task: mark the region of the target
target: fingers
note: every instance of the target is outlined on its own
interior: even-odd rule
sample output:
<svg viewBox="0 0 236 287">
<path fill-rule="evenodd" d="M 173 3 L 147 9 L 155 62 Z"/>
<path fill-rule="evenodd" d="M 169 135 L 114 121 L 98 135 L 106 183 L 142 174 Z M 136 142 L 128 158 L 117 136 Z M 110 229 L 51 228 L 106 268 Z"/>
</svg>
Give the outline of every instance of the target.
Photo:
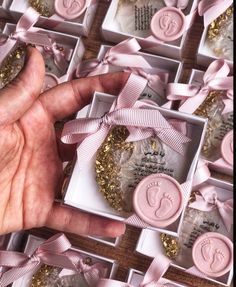
<svg viewBox="0 0 236 287">
<path fill-rule="evenodd" d="M 91 97 L 95 91 L 107 93 L 117 95 L 122 88 L 125 84 L 129 77 L 129 73 L 117 72 L 93 77 L 83 78 L 62 84 L 44 93 L 40 98 L 40 100 L 43 106 L 47 111 L 53 122 L 57 120 L 63 119 L 68 116 L 76 112 L 90 102 Z"/>
<path fill-rule="evenodd" d="M 122 223 L 114 221 L 100 217 L 90 214 L 81 212 L 72 208 L 59 205 L 59 204 L 55 203 L 50 214 L 47 219 L 46 224 L 47 227 L 62 231 L 62 232 L 66 232 L 83 235 L 90 235 L 99 236 L 116 237 L 122 235 L 125 231 L 125 225 Z"/>
<path fill-rule="evenodd" d="M 31 106 L 39 95 L 40 94 L 44 78 L 44 61 L 40 53 L 37 49 L 28 46 L 27 51 L 27 58 L 26 63 L 24 67 L 17 77 L 8 85 L 0 91 L 0 125 L 4 125 L 9 124 L 19 119 Z"/>
</svg>

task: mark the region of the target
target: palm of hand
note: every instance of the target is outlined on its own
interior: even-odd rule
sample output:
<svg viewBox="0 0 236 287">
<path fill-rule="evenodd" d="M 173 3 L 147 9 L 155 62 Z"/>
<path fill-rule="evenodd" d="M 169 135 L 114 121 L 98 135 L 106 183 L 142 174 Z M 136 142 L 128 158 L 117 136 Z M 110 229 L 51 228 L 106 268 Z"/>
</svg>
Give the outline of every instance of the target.
<svg viewBox="0 0 236 287">
<path fill-rule="evenodd" d="M 14 231 L 36 227 L 45 226 L 80 234 L 91 234 L 109 236 L 117 236 L 124 232 L 123 224 L 103 219 L 71 209 L 64 207 L 54 203 L 55 194 L 59 191 L 62 183 L 62 162 L 59 155 L 59 151 L 54 126 L 54 122 L 76 112 L 83 105 L 89 100 L 88 95 L 92 94 L 95 89 L 112 93 L 114 89 L 120 89 L 127 79 L 128 75 L 119 73 L 106 80 L 108 76 L 79 80 L 73 83 L 64 84 L 39 95 L 42 86 L 44 75 L 44 65 L 40 54 L 31 48 L 29 61 L 21 75 L 8 87 L 0 95 L 0 212 L 0 234 L 8 233 Z M 36 73 L 32 72 L 35 66 L 39 67 Z M 26 81 L 30 75 L 32 81 Z"/>
</svg>

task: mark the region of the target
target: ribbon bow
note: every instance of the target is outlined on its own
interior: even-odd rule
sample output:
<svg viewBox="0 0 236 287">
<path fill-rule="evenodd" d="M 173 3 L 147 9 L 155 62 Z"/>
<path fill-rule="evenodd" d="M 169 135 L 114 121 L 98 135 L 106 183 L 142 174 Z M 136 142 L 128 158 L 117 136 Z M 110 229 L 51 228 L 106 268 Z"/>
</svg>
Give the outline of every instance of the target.
<svg viewBox="0 0 236 287">
<path fill-rule="evenodd" d="M 92 76 L 107 73 L 109 72 L 109 65 L 121 67 L 144 68 L 153 68 L 141 55 L 136 54 L 141 48 L 139 44 L 135 38 L 130 38 L 110 48 L 106 53 L 102 60 L 92 59 L 94 60 L 83 61 L 78 67 L 76 71 L 76 77 L 81 78 L 79 77 Z"/>
<path fill-rule="evenodd" d="M 191 84 L 187 84 L 173 83 L 167 84 L 167 100 L 185 100 L 183 104 L 180 106 L 179 110 L 188 113 L 193 113 L 204 101 L 208 95 L 210 91 L 218 90 L 220 91 L 225 89 L 227 100 L 224 100 L 225 105 L 225 109 L 223 113 L 232 109 L 233 89 L 233 77 L 228 75 L 230 71 L 228 64 L 226 63 L 224 59 L 220 59 L 211 63 L 205 73 L 203 77 L 203 84 L 199 86 Z"/>
<path fill-rule="evenodd" d="M 42 46 L 51 46 L 51 42 L 49 38 L 46 34 L 38 33 L 38 29 L 33 28 L 33 27 L 38 20 L 40 14 L 30 7 L 26 10 L 25 14 L 21 17 L 16 26 L 16 30 L 11 34 L 8 36 L 5 35 L 0 37 L 3 39 L 0 42 L 1 47 L 0 52 L 0 65 L 4 59 L 14 46 L 18 40 L 19 41 L 20 41 L 37 45 Z"/>
<path fill-rule="evenodd" d="M 128 81 L 118 97 L 114 102 L 109 112 L 101 118 L 83 118 L 74 120 L 66 123 L 63 130 L 62 137 L 63 142 L 68 144 L 82 142 L 79 146 L 77 150 L 80 165 L 82 166 L 90 161 L 106 137 L 111 127 L 115 125 L 121 125 L 126 126 L 130 134 L 126 140 L 127 141 L 135 141 L 144 139 L 155 135 L 168 145 L 178 152 L 182 154 L 184 153 L 184 144 L 190 141 L 190 139 L 172 127 L 156 108 L 155 105 L 149 105 L 152 109 L 142 108 L 146 104 L 139 102 L 135 103 L 138 98 L 145 87 L 147 82 L 146 80 L 134 74 L 131 74 Z M 88 148 L 91 152 L 88 154 Z"/>
<path fill-rule="evenodd" d="M 208 185 L 204 187 L 199 189 L 201 195 L 196 195 L 196 201 L 188 205 L 192 208 L 198 209 L 199 210 L 208 212 L 214 210 L 214 209 L 218 209 L 220 215 L 229 233 L 232 224 L 233 222 L 233 198 L 231 198 L 225 201 L 220 201 L 217 196 L 217 193 L 214 186 Z"/>
<path fill-rule="evenodd" d="M 226 9 L 227 9 L 232 5 L 233 1 L 234 0 L 201 0 L 198 5 L 198 12 L 200 16 L 204 16 L 204 27 L 207 27 L 213 21 L 223 13 L 224 13 Z"/>
<path fill-rule="evenodd" d="M 0 280 L 0 287 L 5 287 L 6 286 L 30 272 L 36 272 L 41 264 L 45 264 L 65 269 L 70 269 L 77 273 L 84 272 L 85 279 L 88 279 L 88 283 L 95 279 L 100 279 L 100 275 L 99 272 L 103 273 L 103 270 L 100 265 L 95 264 L 94 266 L 89 266 L 87 269 L 82 262 L 81 256 L 78 252 L 68 251 L 71 247 L 70 243 L 64 234 L 57 234 L 41 244 L 38 248 L 33 255 L 29 256 L 25 254 L 17 252 L 5 251 L 0 251 L 0 266 L 12 268 L 1 275 Z"/>
<path fill-rule="evenodd" d="M 164 286 L 173 287 L 177 286 L 171 283 L 173 282 L 167 279 L 161 277 L 163 276 L 163 275 L 167 270 L 169 266 L 171 261 L 164 255 L 162 254 L 158 254 L 154 259 L 148 269 L 142 281 L 138 286 L 139 287 L 166 287 Z M 98 284 L 97 287 L 135 287 L 131 284 L 127 283 L 110 279 L 101 279 Z"/>
</svg>

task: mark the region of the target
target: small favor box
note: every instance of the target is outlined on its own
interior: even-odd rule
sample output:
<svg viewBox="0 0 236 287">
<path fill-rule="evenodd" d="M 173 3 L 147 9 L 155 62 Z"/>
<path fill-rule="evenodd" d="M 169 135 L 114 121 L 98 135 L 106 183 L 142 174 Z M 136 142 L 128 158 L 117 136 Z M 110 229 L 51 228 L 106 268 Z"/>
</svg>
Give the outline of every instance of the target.
<svg viewBox="0 0 236 287">
<path fill-rule="evenodd" d="M 130 33 L 122 32 L 121 28 L 117 22 L 117 12 L 120 6 L 125 5 L 125 1 L 119 0 L 113 0 L 111 2 L 104 20 L 102 26 L 102 35 L 105 40 L 115 42 L 113 43 L 118 43 L 130 37 L 135 37 L 144 49 L 152 53 L 168 57 L 177 59 L 181 59 L 184 45 L 187 38 L 188 30 L 178 39 L 171 42 L 167 42 L 158 44 L 147 44 L 145 41 L 145 37 L 135 36 L 135 33 Z M 184 14 L 188 15 L 192 19 L 188 22 L 193 22 L 195 17 L 198 1 L 196 0 L 190 0 L 187 6 L 184 10 Z M 154 9 L 150 3 L 149 4 L 150 8 L 147 8 L 144 4 L 142 8 L 138 7 L 135 7 L 135 13 L 137 13 L 136 17 L 140 17 L 138 15 L 144 14 L 144 19 L 140 18 L 143 25 L 146 25 L 146 21 L 150 21 L 146 18 L 151 17 L 146 15 L 145 19 L 145 9 L 150 9 L 149 14 Z M 128 8 L 127 13 L 123 12 L 124 19 L 128 19 L 133 12 L 134 11 Z M 145 35 L 146 37 L 151 36 L 151 31 L 149 34 Z M 130 23 L 125 26 L 131 26 Z M 134 23 L 131 25 L 136 26 L 136 24 Z M 133 3 L 134 7 L 136 5 Z M 140 28 L 137 28 L 136 30 L 136 31 Z"/>
<path fill-rule="evenodd" d="M 224 18 L 229 16 L 225 15 L 220 21 L 220 18 L 218 22 L 216 19 L 216 23 L 205 27 L 204 28 L 199 45 L 197 53 L 197 63 L 201 65 L 206 67 L 213 61 L 220 58 L 224 58 L 229 65 L 231 69 L 232 72 L 233 68 L 233 59 L 230 57 L 233 57 L 233 35 L 230 34 L 229 27 L 224 27 Z M 220 41 L 226 46 L 224 47 L 215 47 L 216 51 L 216 54 L 209 45 L 212 40 L 208 40 L 208 34 L 212 34 L 219 33 L 214 31 L 220 31 L 221 29 L 225 32 L 223 33 L 228 33 L 225 37 L 225 39 L 221 36 L 219 40 Z M 225 56 L 225 58 L 221 51 L 221 53 L 217 54 L 217 50 L 223 50 L 224 48 L 229 55 Z M 232 19 L 231 28 L 231 33 L 233 33 L 233 21 Z M 219 23 L 223 24 L 223 28 L 218 27 Z M 213 30 L 211 31 L 213 32 L 209 32 L 209 29 Z M 229 52 L 231 49 L 231 56 Z M 231 46 L 232 47 L 227 47 L 227 45 Z M 228 8 L 228 12 L 230 9 L 232 8 Z"/>
<path fill-rule="evenodd" d="M 69 251 L 78 252 L 84 260 L 85 259 L 92 259 L 92 260 L 94 264 L 99 263 L 103 265 L 107 268 L 107 271 L 106 278 L 113 278 L 115 274 L 118 267 L 117 262 L 114 260 L 110 259 L 100 256 L 81 250 L 82 249 L 72 247 Z M 25 247 L 24 252 L 26 254 L 29 256 L 33 255 L 34 251 L 38 248 L 40 244 L 42 244 L 45 240 L 36 236 L 30 234 L 28 237 Z M 29 287 L 31 283 L 32 277 L 35 273 L 29 272 L 23 277 L 22 277 L 14 282 L 13 281 L 12 287 Z M 49 277 L 50 274 L 45 275 Z"/>
<path fill-rule="evenodd" d="M 102 237 L 94 236 L 88 236 L 88 238 L 89 238 L 96 241 L 104 244 L 107 245 L 114 247 L 118 247 L 119 244 L 122 238 L 122 237 L 111 238 L 107 237 L 104 237 L 100 236 Z"/>
<path fill-rule="evenodd" d="M 11 16 L 9 12 L 9 8 L 10 6 L 11 0 L 0 0 L 0 18 L 9 19 L 11 19 Z"/>
<path fill-rule="evenodd" d="M 42 34 L 46 34 L 54 43 L 68 51 L 68 59 L 66 59 L 67 67 L 62 69 L 59 65 L 56 64 L 53 53 L 47 53 L 42 46 L 41 52 L 46 55 L 48 64 L 45 63 L 46 74 L 45 77 L 45 84 L 44 88 L 46 89 L 50 88 L 59 83 L 71 80 L 73 76 L 74 71 L 82 59 L 85 50 L 84 45 L 81 39 L 77 37 L 68 35 L 61 33 L 56 32 L 42 29 L 37 29 L 38 32 Z M 11 35 L 16 29 L 16 24 L 6 23 L 4 28 L 3 33 L 7 35 Z M 17 47 L 18 43 L 22 43 L 23 42 L 17 41 L 11 52 Z M 7 54 L 3 61 L 2 66 L 4 64 L 4 60 L 9 56 Z"/>
<path fill-rule="evenodd" d="M 131 268 L 129 271 L 128 276 L 127 283 L 132 285 L 134 287 L 139 287 L 143 280 L 145 274 L 144 273 L 137 270 Z M 168 279 L 162 278 L 167 281 L 165 283 L 166 286 L 177 287 L 187 287 L 187 286 Z"/>
<path fill-rule="evenodd" d="M 95 179 L 95 164 L 93 161 L 87 166 L 80 170 L 78 165 L 78 161 L 76 160 L 71 177 L 64 195 L 64 203 L 77 208 L 83 211 L 88 212 L 108 218 L 124 222 L 128 217 L 109 206 L 99 189 Z M 155 109 L 161 112 L 164 117 L 188 122 L 188 136 L 192 137 L 194 132 L 194 140 L 191 140 L 187 158 L 190 160 L 184 165 L 187 165 L 183 181 L 188 182 L 190 188 L 192 181 L 201 147 L 203 141 L 206 124 L 205 120 L 195 116 L 185 114 L 178 112 L 165 109 L 156 106 Z M 111 95 L 100 93 L 95 93 L 88 115 L 89 118 L 97 118 L 101 117 L 108 112 L 115 99 L 115 97 Z M 165 228 L 147 227 L 156 230 L 163 230 L 167 233 L 177 236 L 181 227 L 183 216 L 184 208 L 177 220 L 172 224 Z M 188 199 L 191 189 L 189 188 L 183 196 Z M 81 190 L 86 190 L 86 197 L 84 194 Z M 184 201 L 184 207 L 187 202 Z"/>
<path fill-rule="evenodd" d="M 36 26 L 56 31 L 65 33 L 69 35 L 82 36 L 88 36 L 90 30 L 94 19 L 98 4 L 99 0 L 83 1 L 83 4 L 89 4 L 89 5 L 84 11 L 81 15 L 74 19 L 70 19 L 66 20 L 55 13 L 55 7 L 51 7 L 54 13 L 52 17 L 40 16 Z M 13 0 L 10 6 L 10 12 L 13 18 L 17 21 L 27 9 L 30 5 L 28 0 Z M 61 0 L 55 0 L 58 4 L 56 5 L 63 5 Z M 73 8 L 73 12 L 75 12 L 76 8 Z"/>
<path fill-rule="evenodd" d="M 219 234 L 224 236 L 228 239 L 232 241 L 233 237 L 233 225 L 230 231 L 227 230 L 217 210 L 214 210 L 209 213 L 201 211 L 188 207 L 193 212 L 192 219 L 188 215 L 189 219 L 187 222 L 184 215 L 183 223 L 184 233 L 180 230 L 180 237 L 166 239 L 169 243 L 174 240 L 174 241 L 183 240 L 180 244 L 177 257 L 171 261 L 171 266 L 175 267 L 179 269 L 200 277 L 204 278 L 213 282 L 225 286 L 230 286 L 233 275 L 233 267 L 225 274 L 219 277 L 214 278 L 207 275 L 203 277 L 201 273 L 199 272 L 192 273 L 189 269 L 194 265 L 192 255 L 193 246 L 196 240 L 201 236 L 208 233 Z M 164 249 L 161 237 L 161 233 L 146 229 L 142 230 L 142 231 L 136 246 L 136 252 L 152 258 L 158 254 L 162 254 L 166 255 L 166 250 Z M 201 186 L 210 185 L 214 186 L 218 200 L 222 202 L 231 198 L 233 194 L 233 185 L 229 183 L 214 178 L 210 178 Z M 222 252 L 214 254 L 213 259 L 221 259 Z M 186 234 L 187 229 L 191 232 Z M 200 186 L 193 189 L 197 190 Z M 220 262 L 217 266 L 221 267 Z M 173 251 L 176 248 L 172 246 Z M 168 252 L 172 253 L 169 248 Z M 206 243 L 210 241 L 206 239 Z"/>
<path fill-rule="evenodd" d="M 108 64 L 103 64 L 103 66 L 107 65 L 107 69 L 99 69 L 99 65 L 92 70 L 92 75 L 103 73 L 123 71 L 129 70 L 128 68 L 132 69 L 138 73 L 141 77 L 147 77 L 148 83 L 146 88 L 140 98 L 144 98 L 155 101 L 158 105 L 167 107 L 172 107 L 172 102 L 167 103 L 168 99 L 167 101 L 165 94 L 165 87 L 161 88 L 157 91 L 154 90 L 158 84 L 153 84 L 156 80 L 155 76 L 158 75 L 160 80 L 163 84 L 159 84 L 159 86 L 171 82 L 178 82 L 182 72 L 183 65 L 180 61 L 171 59 L 156 55 L 141 52 L 131 53 L 129 58 L 129 53 L 125 54 L 123 51 L 121 54 L 120 50 L 122 50 L 122 43 L 118 43 L 117 52 L 114 50 L 117 46 L 101 45 L 97 58 L 98 62 L 106 61 L 108 56 Z M 150 68 L 134 68 L 131 66 L 129 66 L 129 60 L 133 63 L 137 64 L 137 60 L 131 58 L 136 55 L 142 56 L 145 61 L 152 67 Z M 122 55 L 127 56 L 126 67 L 122 67 L 119 61 L 120 57 L 123 64 L 124 62 Z M 112 61 L 113 56 L 114 52 L 114 65 Z M 78 67 L 77 73 L 80 74 L 80 70 Z M 117 60 L 115 53 L 119 54 Z M 123 48 L 127 45 L 124 41 Z M 112 52 L 110 54 L 110 48 L 113 48 Z M 81 66 L 83 67 L 83 61 Z M 82 76 L 83 74 L 83 69 L 82 70 Z M 133 39 L 130 39 L 131 42 Z M 162 94 L 159 92 L 162 91 Z"/>
<path fill-rule="evenodd" d="M 201 156 L 205 161 L 206 161 L 210 169 L 211 169 L 224 174 L 231 175 L 233 174 L 233 165 L 230 164 L 223 159 L 222 153 L 222 149 L 218 146 L 212 146 L 212 151 L 210 156 L 204 155 L 202 151 Z M 225 137 L 227 133 L 231 133 L 229 132 L 233 130 L 233 112 L 234 111 L 226 113 L 223 117 L 221 126 L 216 128 L 220 131 L 219 132 L 215 134 L 215 143 L 213 143 L 213 139 L 212 142 L 213 144 L 217 144 L 217 140 L 221 139 L 221 148 Z M 199 70 L 193 69 L 190 76 L 188 84 L 191 84 L 202 85 L 203 83 L 204 72 Z M 230 146 L 225 147 L 228 151 L 231 150 Z M 212 117 L 213 121 L 216 116 L 216 115 Z M 231 154 L 232 159 L 233 159 L 233 155 Z M 209 120 L 207 124 L 210 124 Z M 233 106 L 233 102 L 232 100 L 232 104 Z M 203 148 L 204 150 L 204 146 L 203 144 Z M 220 104 L 217 105 L 220 106 Z"/>
</svg>

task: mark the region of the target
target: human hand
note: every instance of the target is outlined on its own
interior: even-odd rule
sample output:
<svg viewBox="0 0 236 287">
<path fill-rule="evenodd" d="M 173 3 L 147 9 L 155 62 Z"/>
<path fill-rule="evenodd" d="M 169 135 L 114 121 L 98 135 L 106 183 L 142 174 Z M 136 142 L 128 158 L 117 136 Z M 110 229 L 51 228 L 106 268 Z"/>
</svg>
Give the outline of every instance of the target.
<svg viewBox="0 0 236 287">
<path fill-rule="evenodd" d="M 54 125 L 55 121 L 62 119 L 74 113 L 90 102 L 90 97 L 95 90 L 114 94 L 119 92 L 130 74 L 124 73 L 117 73 L 71 81 L 60 85 L 40 95 L 44 77 L 44 64 L 41 54 L 34 48 L 28 48 L 28 55 L 26 64 L 23 70 L 13 82 L 0 91 L 0 234 L 4 234 L 19 230 L 45 226 L 66 232 L 81 234 L 99 235 L 115 237 L 123 233 L 126 227 L 121 223 L 112 221 L 81 212 L 77 210 L 62 206 L 54 201 L 55 195 L 61 187 L 63 174 L 62 161 L 70 160 L 75 150 L 75 146 L 70 150 L 62 144 L 58 145 Z"/>
</svg>

